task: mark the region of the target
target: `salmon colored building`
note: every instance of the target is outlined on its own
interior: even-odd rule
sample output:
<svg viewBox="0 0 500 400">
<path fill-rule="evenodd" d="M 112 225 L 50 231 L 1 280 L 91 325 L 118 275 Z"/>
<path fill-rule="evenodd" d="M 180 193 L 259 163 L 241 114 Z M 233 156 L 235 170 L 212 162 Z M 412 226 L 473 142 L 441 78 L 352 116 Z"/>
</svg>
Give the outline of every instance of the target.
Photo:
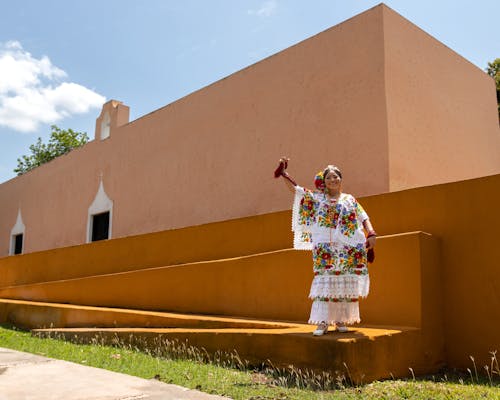
<svg viewBox="0 0 500 400">
<path fill-rule="evenodd" d="M 291 206 L 287 191 L 278 189 L 272 175 L 277 159 L 284 153 L 292 158 L 291 167 L 299 182 L 308 186 L 318 169 L 331 162 L 341 166 L 345 177 L 345 191 L 362 196 L 500 173 L 500 140 L 494 82 L 488 75 L 384 5 L 370 10 L 132 122 L 128 122 L 128 107 L 118 102 L 108 101 L 97 121 L 95 139 L 82 148 L 19 177 L 0 185 L 0 256 L 8 256 L 11 233 L 20 211 L 25 230 L 24 253 L 84 243 L 88 241 L 89 209 L 97 196 L 101 177 L 104 191 L 113 205 L 111 237 L 116 238 L 286 210 Z"/>
<path fill-rule="evenodd" d="M 326 164 L 334 163 L 343 169 L 344 190 L 361 199 L 381 237 L 373 275 L 374 292 L 360 307 L 365 324 L 349 344 L 363 343 L 357 359 L 344 342 L 329 338 L 337 352 L 366 366 L 373 354 L 378 354 L 380 362 L 369 371 L 359 367 L 359 372 L 374 379 L 394 373 L 405 374 L 412 359 L 422 373 L 446 365 L 465 367 L 470 354 L 484 360 L 490 350 L 500 349 L 498 334 L 500 330 L 498 259 L 487 257 L 491 226 L 500 226 L 497 214 L 475 221 L 474 235 L 464 229 L 463 218 L 476 216 L 474 201 L 500 195 L 500 134 L 494 81 L 484 72 L 386 6 L 382 4 L 130 123 L 128 106 L 113 100 L 105 104 L 96 122 L 95 139 L 79 149 L 0 185 L 0 308 L 0 319 L 29 327 L 81 328 L 87 326 L 164 327 L 166 315 L 137 315 L 137 311 L 189 313 L 259 319 L 249 328 L 248 322 L 211 319 L 214 329 L 246 325 L 245 329 L 277 329 L 273 334 L 252 337 L 279 360 L 317 368 L 330 368 L 329 359 L 311 358 L 285 359 L 272 338 L 286 333 L 290 344 L 317 354 L 322 351 L 312 339 L 300 322 L 307 320 L 310 262 L 304 253 L 290 250 L 290 193 L 271 175 L 281 155 L 291 156 L 290 170 L 301 185 L 312 186 L 312 176 Z M 205 336 L 187 329 L 191 342 L 210 348 L 237 346 L 243 354 L 256 354 L 251 342 L 227 331 Z M 481 344 L 468 324 L 483 329 Z M 100 307 L 129 309 L 120 316 Z M 274 286 L 279 276 L 289 276 L 281 283 L 289 289 Z M 484 302 L 470 295 L 470 289 L 479 290 Z M 402 351 L 400 358 L 391 356 L 395 346 Z M 268 325 L 270 320 L 294 324 Z M 469 271 L 472 262 L 477 273 Z"/>
</svg>

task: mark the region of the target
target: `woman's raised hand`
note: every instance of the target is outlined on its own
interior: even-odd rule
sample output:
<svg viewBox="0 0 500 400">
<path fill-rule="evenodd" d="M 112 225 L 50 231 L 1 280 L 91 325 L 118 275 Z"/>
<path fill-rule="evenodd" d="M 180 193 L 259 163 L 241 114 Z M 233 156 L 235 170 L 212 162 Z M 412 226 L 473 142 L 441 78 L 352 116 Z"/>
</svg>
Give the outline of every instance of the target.
<svg viewBox="0 0 500 400">
<path fill-rule="evenodd" d="M 295 181 L 286 171 L 287 166 L 290 159 L 287 157 L 281 157 L 279 161 L 279 165 L 277 169 L 275 170 L 274 175 L 275 178 L 279 178 L 281 175 L 287 181 L 291 183 L 294 187 L 298 185 Z"/>
<path fill-rule="evenodd" d="M 281 157 L 279 161 L 279 164 L 277 168 L 274 173 L 274 177 L 277 178 L 281 176 L 287 168 L 289 159 L 288 157 Z"/>
</svg>

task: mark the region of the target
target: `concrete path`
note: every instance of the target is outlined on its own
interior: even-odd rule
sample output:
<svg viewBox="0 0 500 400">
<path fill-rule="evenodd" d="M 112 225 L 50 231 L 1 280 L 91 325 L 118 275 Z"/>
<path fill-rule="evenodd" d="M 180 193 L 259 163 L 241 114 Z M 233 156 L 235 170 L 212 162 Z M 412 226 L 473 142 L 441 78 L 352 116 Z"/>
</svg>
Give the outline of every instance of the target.
<svg viewBox="0 0 500 400">
<path fill-rule="evenodd" d="M 148 380 L 105 370 L 53 359 L 8 349 L 0 348 L 0 400 L 124 400 L 162 400 L 174 399 L 213 400 L 228 399 L 220 396 L 216 396 L 153 380 Z"/>
</svg>

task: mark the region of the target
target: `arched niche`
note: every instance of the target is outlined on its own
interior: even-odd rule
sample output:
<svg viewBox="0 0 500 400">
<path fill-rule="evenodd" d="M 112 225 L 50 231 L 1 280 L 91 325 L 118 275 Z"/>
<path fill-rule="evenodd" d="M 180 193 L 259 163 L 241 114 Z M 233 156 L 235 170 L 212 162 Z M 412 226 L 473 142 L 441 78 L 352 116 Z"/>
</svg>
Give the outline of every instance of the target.
<svg viewBox="0 0 500 400">
<path fill-rule="evenodd" d="M 25 226 L 23 222 L 22 217 L 21 210 L 19 209 L 15 225 L 14 226 L 11 231 L 10 237 L 10 241 L 9 254 L 12 255 L 22 254 L 24 252 L 25 236 Z"/>
<path fill-rule="evenodd" d="M 97 193 L 92 203 L 88 209 L 87 236 L 86 242 L 88 243 L 96 241 L 110 239 L 112 236 L 112 227 L 113 201 L 108 196 L 105 191 L 102 179 L 101 179 Z"/>
</svg>

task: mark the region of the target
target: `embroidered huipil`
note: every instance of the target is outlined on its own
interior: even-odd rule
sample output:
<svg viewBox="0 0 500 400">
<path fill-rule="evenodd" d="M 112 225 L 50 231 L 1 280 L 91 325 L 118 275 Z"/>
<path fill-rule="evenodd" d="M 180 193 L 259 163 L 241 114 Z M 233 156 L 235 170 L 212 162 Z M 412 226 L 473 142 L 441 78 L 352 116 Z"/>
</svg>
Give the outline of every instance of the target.
<svg viewBox="0 0 500 400">
<path fill-rule="evenodd" d="M 341 193 L 337 200 L 329 200 L 323 192 L 313 192 L 296 185 L 296 192 L 293 206 L 292 227 L 294 234 L 294 249 L 312 250 L 314 278 L 311 287 L 309 296 L 313 301 L 309 323 L 318 324 L 323 321 L 329 324 L 340 323 L 352 323 L 360 321 L 358 298 L 367 296 L 369 291 L 369 278 L 367 266 L 365 239 L 363 228 L 363 221 L 369 218 L 362 207 L 352 195 Z"/>
</svg>

